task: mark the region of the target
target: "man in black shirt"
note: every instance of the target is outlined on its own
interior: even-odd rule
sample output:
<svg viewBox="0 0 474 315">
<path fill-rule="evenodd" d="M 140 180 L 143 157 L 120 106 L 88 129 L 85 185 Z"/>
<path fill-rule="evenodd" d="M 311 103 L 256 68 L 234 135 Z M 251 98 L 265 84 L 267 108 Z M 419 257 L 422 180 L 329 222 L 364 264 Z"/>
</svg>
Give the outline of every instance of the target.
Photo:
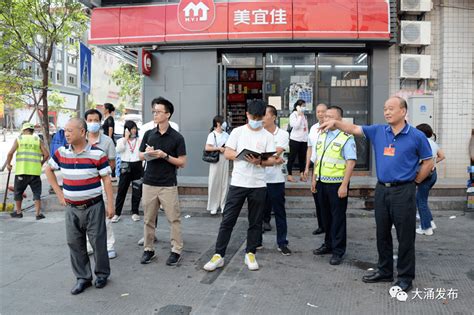
<svg viewBox="0 0 474 315">
<path fill-rule="evenodd" d="M 169 120 L 174 110 L 172 103 L 162 97 L 152 100 L 153 117 L 157 127 L 146 132 L 143 138 L 140 148 L 140 158 L 147 161 L 147 166 L 144 174 L 143 191 L 142 197 L 144 209 L 144 252 L 141 260 L 141 264 L 148 264 L 155 258 L 154 245 L 155 236 L 156 220 L 160 206 L 164 209 L 166 216 L 171 227 L 171 253 L 166 263 L 168 265 L 177 265 L 181 258 L 183 243 L 181 236 L 181 223 L 177 184 L 177 168 L 186 166 L 186 151 L 184 139 L 182 135 L 169 126 Z"/>
</svg>

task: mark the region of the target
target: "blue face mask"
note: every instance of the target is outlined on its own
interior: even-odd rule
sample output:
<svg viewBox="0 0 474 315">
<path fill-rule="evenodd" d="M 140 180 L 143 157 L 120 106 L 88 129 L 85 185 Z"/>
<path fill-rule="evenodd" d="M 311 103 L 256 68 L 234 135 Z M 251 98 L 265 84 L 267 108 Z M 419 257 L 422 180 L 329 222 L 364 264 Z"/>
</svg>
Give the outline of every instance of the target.
<svg viewBox="0 0 474 315">
<path fill-rule="evenodd" d="M 263 122 L 262 120 L 256 121 L 258 120 L 252 120 L 250 118 L 248 123 L 249 125 L 252 129 L 257 129 L 262 127 L 263 126 Z"/>
<path fill-rule="evenodd" d="M 87 127 L 89 132 L 93 133 L 97 133 L 100 129 L 100 123 L 94 122 L 90 122 L 92 123 L 87 123 Z"/>
</svg>

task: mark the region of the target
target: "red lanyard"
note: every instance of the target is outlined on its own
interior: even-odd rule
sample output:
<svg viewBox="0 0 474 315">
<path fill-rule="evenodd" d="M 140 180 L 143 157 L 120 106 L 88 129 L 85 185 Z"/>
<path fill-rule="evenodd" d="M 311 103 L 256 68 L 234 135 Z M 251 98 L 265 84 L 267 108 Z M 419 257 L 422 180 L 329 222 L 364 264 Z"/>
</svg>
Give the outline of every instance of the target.
<svg viewBox="0 0 474 315">
<path fill-rule="evenodd" d="M 133 147 L 132 146 L 130 143 L 130 140 L 127 140 L 131 153 L 133 154 L 137 144 L 137 140 L 135 138 L 135 141 Z"/>
</svg>

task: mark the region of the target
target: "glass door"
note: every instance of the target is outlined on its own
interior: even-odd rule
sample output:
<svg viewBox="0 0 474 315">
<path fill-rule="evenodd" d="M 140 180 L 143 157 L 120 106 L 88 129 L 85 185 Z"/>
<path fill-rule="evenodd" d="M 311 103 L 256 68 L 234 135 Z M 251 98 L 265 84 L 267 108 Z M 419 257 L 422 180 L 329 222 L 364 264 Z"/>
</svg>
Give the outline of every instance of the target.
<svg viewBox="0 0 474 315">
<path fill-rule="evenodd" d="M 254 54 L 250 53 L 240 54 L 236 53 L 234 54 L 224 53 L 221 57 L 222 65 L 223 87 L 221 88 L 225 111 L 226 120 L 230 128 L 234 128 L 246 124 L 247 120 L 246 115 L 247 106 L 248 102 L 254 99 L 263 99 L 263 54 Z"/>
</svg>

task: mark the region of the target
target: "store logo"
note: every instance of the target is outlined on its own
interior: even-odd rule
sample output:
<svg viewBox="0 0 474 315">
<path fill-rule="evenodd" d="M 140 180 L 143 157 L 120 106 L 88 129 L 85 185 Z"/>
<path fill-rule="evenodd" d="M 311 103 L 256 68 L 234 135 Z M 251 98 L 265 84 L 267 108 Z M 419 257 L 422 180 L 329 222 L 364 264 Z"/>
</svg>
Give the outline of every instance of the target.
<svg viewBox="0 0 474 315">
<path fill-rule="evenodd" d="M 189 31 L 202 31 L 210 27 L 213 23 L 215 19 L 215 11 L 216 13 L 215 5 L 213 0 L 181 0 L 178 6 L 178 19 L 180 26 Z"/>
</svg>

